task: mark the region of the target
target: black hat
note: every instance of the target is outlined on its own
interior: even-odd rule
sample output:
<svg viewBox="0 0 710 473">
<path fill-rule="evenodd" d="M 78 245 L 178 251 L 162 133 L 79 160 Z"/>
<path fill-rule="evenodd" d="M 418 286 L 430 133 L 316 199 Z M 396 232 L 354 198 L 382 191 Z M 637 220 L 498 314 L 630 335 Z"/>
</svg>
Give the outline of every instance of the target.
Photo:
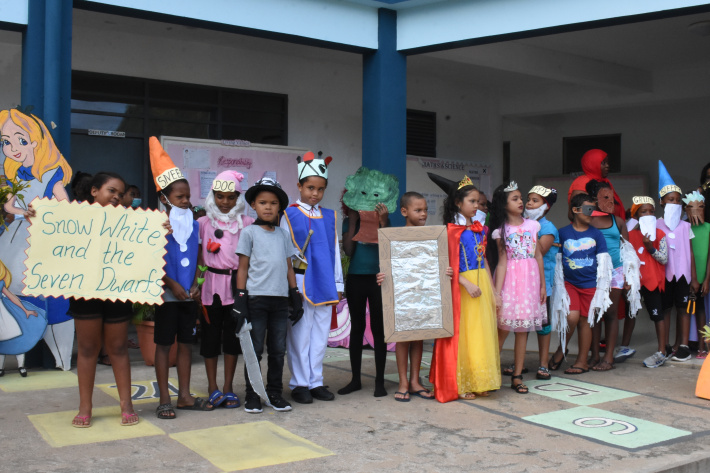
<svg viewBox="0 0 710 473">
<path fill-rule="evenodd" d="M 245 200 L 249 205 L 253 202 L 260 191 L 268 191 L 273 193 L 278 197 L 280 205 L 280 211 L 284 211 L 289 203 L 289 199 L 287 195 L 276 180 L 268 177 L 263 177 L 247 190 L 245 194 Z"/>
<path fill-rule="evenodd" d="M 430 172 L 427 173 L 429 178 L 443 190 L 447 195 L 456 189 L 459 183 Z"/>
</svg>

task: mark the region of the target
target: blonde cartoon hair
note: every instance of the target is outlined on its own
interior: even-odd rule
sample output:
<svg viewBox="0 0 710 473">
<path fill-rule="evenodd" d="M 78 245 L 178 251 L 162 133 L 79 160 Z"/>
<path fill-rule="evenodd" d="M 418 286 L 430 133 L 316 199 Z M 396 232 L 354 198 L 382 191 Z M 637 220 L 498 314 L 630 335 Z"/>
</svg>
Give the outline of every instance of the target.
<svg viewBox="0 0 710 473">
<path fill-rule="evenodd" d="M 49 131 L 41 119 L 31 114 L 26 114 L 16 109 L 0 110 L 0 126 L 4 125 L 8 120 L 12 120 L 14 124 L 23 129 L 30 136 L 30 142 L 37 142 L 38 144 L 34 151 L 35 159 L 31 169 L 32 175 L 41 182 L 42 175 L 48 171 L 61 167 L 64 173 L 62 183 L 66 186 L 71 181 L 72 171 L 68 163 L 58 149 Z M 11 159 L 4 159 L 4 169 L 7 179 L 13 182 L 17 182 L 17 172 L 22 164 Z"/>
<path fill-rule="evenodd" d="M 0 259 L 0 281 L 1 281 L 5 283 L 5 287 L 7 287 L 11 284 L 12 280 L 12 275 L 8 268 L 4 265 L 4 264 Z"/>
</svg>

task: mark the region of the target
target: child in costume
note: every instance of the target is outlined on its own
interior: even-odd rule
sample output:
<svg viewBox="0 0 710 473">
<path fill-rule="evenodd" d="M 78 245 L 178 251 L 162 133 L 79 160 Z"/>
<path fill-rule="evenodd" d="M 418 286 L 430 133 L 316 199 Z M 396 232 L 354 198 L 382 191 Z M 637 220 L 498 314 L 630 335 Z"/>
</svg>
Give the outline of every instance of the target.
<svg viewBox="0 0 710 473">
<path fill-rule="evenodd" d="M 590 225 L 592 216 L 601 216 L 606 214 L 596 211 L 595 199 L 586 194 L 578 194 L 571 198 L 570 209 L 574 219 L 571 225 L 559 229 L 561 249 L 557 256 L 553 289 L 551 309 L 552 328 L 560 334 L 560 345 L 550 361 L 550 370 L 556 370 L 560 368 L 567 350 L 567 332 L 569 327 L 570 337 L 574 332 L 575 328 L 579 326 L 578 342 L 579 350 L 576 361 L 566 370 L 564 374 L 576 375 L 588 372 L 588 354 L 590 349 L 592 334 L 590 326 L 612 305 L 609 296 L 613 268 L 604 237 L 600 231 Z"/>
<path fill-rule="evenodd" d="M 226 170 L 217 175 L 205 200 L 206 216 L 198 218 L 200 246 L 198 265 L 206 269 L 203 274 L 204 281 L 201 287 L 201 300 L 207 314 L 200 311 L 201 339 L 200 353 L 204 358 L 208 382 L 209 402 L 216 407 L 221 405 L 227 408 L 239 408 L 240 402 L 233 388 L 233 380 L 241 348 L 237 338 L 231 311 L 234 302 L 233 291 L 239 261 L 236 250 L 240 235 L 244 228 L 253 223 L 253 218 L 243 215 L 245 204 L 240 183 L 245 177 L 236 171 Z M 224 350 L 224 383 L 221 391 L 218 387 L 216 377 L 218 357 Z"/>
<path fill-rule="evenodd" d="M 344 288 L 337 227 L 337 213 L 333 210 L 323 208 L 319 204 L 322 199 L 328 183 L 328 167 L 332 159 L 317 157 L 310 151 L 298 158 L 298 187 L 301 199 L 287 208 L 281 221 L 281 227 L 289 232 L 292 240 L 307 263 L 307 267 L 295 269 L 297 283 L 305 299 L 303 319 L 300 323 L 289 328 L 287 337 L 288 361 L 291 377 L 289 384 L 293 401 L 300 403 L 312 403 L 314 398 L 323 401 L 331 401 L 335 397 L 323 384 L 323 362 L 331 324 L 332 306 L 340 301 Z M 298 265 L 300 260 L 296 257 L 293 264 Z"/>
<path fill-rule="evenodd" d="M 433 393 L 420 384 L 420 370 L 423 353 L 423 341 L 396 342 L 395 352 L 399 379 L 399 387 L 395 394 L 395 400 L 399 402 L 409 402 L 410 394 L 426 399 L 434 399 Z M 399 210 L 406 221 L 405 226 L 409 227 L 426 225 L 428 210 L 426 199 L 419 193 L 410 191 L 405 193 L 402 197 Z M 377 281 L 380 285 L 385 279 L 385 273 L 378 273 Z"/>
<path fill-rule="evenodd" d="M 399 193 L 397 177 L 361 167 L 357 172 L 346 179 L 346 191 L 343 197 L 343 203 L 348 209 L 347 215 L 342 224 L 343 244 L 344 253 L 351 258 L 345 285 L 346 295 L 351 317 L 351 328 L 349 350 L 352 378 L 349 384 L 338 390 L 338 394 L 345 395 L 361 389 L 362 342 L 366 327 L 366 310 L 369 303 L 370 325 L 374 340 L 374 351 L 376 370 L 374 397 L 382 397 L 387 395 L 384 382 L 387 347 L 384 337 L 384 326 L 381 290 L 377 283 L 377 275 L 379 271 L 379 252 L 377 242 L 377 229 L 387 227 L 389 223 L 389 208 L 394 208 Z"/>
<path fill-rule="evenodd" d="M 151 166 L 160 201 L 165 206 L 174 233 L 167 235 L 166 247 L 163 304 L 156 306 L 154 340 L 156 344 L 155 369 L 161 399 L 155 413 L 159 419 L 175 419 L 175 409 L 210 411 L 214 409 L 214 405 L 202 398 L 193 398 L 190 393 L 191 347 L 196 329 L 197 309 L 196 301 L 201 294 L 197 280 L 197 263 L 199 251 L 199 225 L 193 219 L 190 207 L 190 185 L 162 147 L 156 137 L 150 137 L 149 141 Z M 169 366 L 169 352 L 176 339 L 178 344 L 177 355 L 178 395 L 176 406 L 172 405 L 168 386 Z"/>
<path fill-rule="evenodd" d="M 608 155 L 605 151 L 598 149 L 591 149 L 584 154 L 581 160 L 582 169 L 584 173 L 573 181 L 568 192 L 568 203 L 571 202 L 571 198 L 575 195 L 581 193 L 586 193 L 586 185 L 591 180 L 595 180 L 605 182 L 610 185 L 613 194 L 614 206 L 613 214 L 621 218 L 625 218 L 625 209 L 620 198 L 617 194 L 608 178 L 610 166 Z"/>
<path fill-rule="evenodd" d="M 657 221 L 657 227 L 663 231 L 667 237 L 668 253 L 665 275 L 665 290 L 663 294 L 663 308 L 666 325 L 670 333 L 672 308 L 675 307 L 678 321 L 675 344 L 671 347 L 666 347 L 666 351 L 672 353 L 672 360 L 681 362 L 689 360 L 691 355 L 688 345 L 690 328 L 690 318 L 688 312 L 689 295 L 698 293 L 700 286 L 697 279 L 694 252 L 690 241 L 695 237 L 689 222 L 681 221 L 682 205 L 682 191 L 674 182 L 663 163 L 659 160 L 659 195 L 665 216 Z"/>
<path fill-rule="evenodd" d="M 706 304 L 706 300 L 710 283 L 708 276 L 709 263 L 708 252 L 710 237 L 710 223 L 705 221 L 705 197 L 697 191 L 694 191 L 683 198 L 686 213 L 691 224 L 691 230 L 695 236 L 691 241 L 695 262 L 698 283 L 701 285 L 701 291 L 695 294 L 695 317 L 691 318 L 690 341 L 698 344 L 697 359 L 703 359 L 707 357 L 707 351 L 701 330 L 707 322 L 708 310 Z"/>
<path fill-rule="evenodd" d="M 488 396 L 490 391 L 499 390 L 501 382 L 499 365 L 500 361 L 497 343 L 495 309 L 501 305 L 500 297 L 493 290 L 489 265 L 485 257 L 487 239 L 483 225 L 473 219 L 478 208 L 479 193 L 467 176 L 457 184 L 430 173 L 429 177 L 442 188 L 446 190 L 448 195 L 444 203 L 444 222 L 447 226 L 449 245 L 449 261 L 453 269 L 452 290 L 452 299 L 454 314 L 454 333 L 452 337 L 437 339 L 435 343 L 429 380 L 434 386 L 434 393 L 437 400 L 442 403 L 460 399 L 474 400 L 477 396 Z"/>
<path fill-rule="evenodd" d="M 500 351 L 509 331 L 515 331 L 514 368 L 511 377 L 511 388 L 520 394 L 528 394 L 528 388 L 522 383 L 525 352 L 529 331 L 540 330 L 547 321 L 545 276 L 542 253 L 537 242 L 541 225 L 536 221 L 523 218 L 524 204 L 517 185 L 513 180 L 508 186 L 501 185 L 494 191 L 490 206 L 491 224 L 489 234 L 495 245 L 488 253 L 497 252 L 497 264 L 495 274 L 495 290 L 502 298 L 502 306 L 498 311 L 498 337 Z"/>
<path fill-rule="evenodd" d="M 268 344 L 268 364 L 266 392 L 270 406 L 278 411 L 290 411 L 292 406 L 282 397 L 283 386 L 282 378 L 287 335 L 287 318 L 295 326 L 303 315 L 301 295 L 298 290 L 291 258 L 296 252 L 287 231 L 278 226 L 279 211 L 288 207 L 288 197 L 276 180 L 264 177 L 247 190 L 245 197 L 250 206 L 256 211 L 257 219 L 242 231 L 236 251 L 239 256 L 234 307 L 233 313 L 236 319 L 236 331 L 240 330 L 243 323 L 252 323 L 251 338 L 255 354 L 260 362 L 266 340 Z M 249 413 L 262 413 L 260 396 L 255 392 L 245 366 L 246 391 L 245 411 Z M 289 316 L 289 298 L 294 311 Z"/>
<path fill-rule="evenodd" d="M 605 330 L 606 348 L 603 360 L 600 356 L 601 324 L 596 324 L 593 329 L 591 350 L 592 370 L 597 371 L 606 371 L 614 369 L 615 353 L 615 347 L 618 336 L 618 305 L 625 282 L 621 251 L 621 237 L 628 241 L 628 232 L 624 220 L 614 214 L 614 195 L 611 186 L 603 181 L 590 180 L 586 185 L 588 195 L 595 199 L 597 209 L 602 214 L 591 218 L 591 225 L 599 230 L 605 238 L 608 252 L 612 259 L 613 271 L 610 298 L 613 304 L 603 317 Z M 623 358 L 616 358 L 617 361 L 623 361 L 634 354 L 628 351 Z"/>
<path fill-rule="evenodd" d="M 127 349 L 127 338 L 128 324 L 132 314 L 132 305 L 130 301 L 116 301 L 93 299 L 69 299 L 70 306 L 69 311 L 74 320 L 78 347 L 77 356 L 77 369 L 79 389 L 79 411 L 71 423 L 75 427 L 82 428 L 91 427 L 92 399 L 96 369 L 96 360 L 103 345 L 110 358 L 120 402 L 122 416 L 121 425 L 133 425 L 139 422 L 138 416 L 134 411 L 131 399 L 131 375 L 130 362 Z M 125 183 L 119 175 L 111 172 L 99 172 L 93 176 L 87 201 L 104 206 L 118 206 L 124 193 Z"/>
<path fill-rule="evenodd" d="M 547 188 L 538 184 L 529 191 L 523 217 L 541 224 L 537 236 L 537 244 L 543 257 L 543 262 L 545 278 L 546 298 L 546 307 L 549 315 L 556 256 L 559 251 L 559 234 L 557 228 L 545 217 L 557 199 L 557 191 L 553 188 Z M 551 333 L 551 324 L 548 316 L 547 322 L 543 324 L 541 329 L 537 330 L 537 335 L 539 351 L 539 366 L 535 378 L 548 381 L 551 377 L 548 364 Z M 502 371 L 504 375 L 512 375 L 516 366 L 512 364 Z"/>
<path fill-rule="evenodd" d="M 649 316 L 654 323 L 658 342 L 658 351 L 644 359 L 644 367 L 655 368 L 664 364 L 666 360 L 665 346 L 668 328 L 665 323 L 662 301 L 662 294 L 665 288 L 665 266 L 668 256 L 666 235 L 662 230 L 656 227 L 655 202 L 650 196 L 634 196 L 631 211 L 631 217 L 639 221 L 629 233 L 629 240 L 641 261 L 641 293 Z"/>
</svg>

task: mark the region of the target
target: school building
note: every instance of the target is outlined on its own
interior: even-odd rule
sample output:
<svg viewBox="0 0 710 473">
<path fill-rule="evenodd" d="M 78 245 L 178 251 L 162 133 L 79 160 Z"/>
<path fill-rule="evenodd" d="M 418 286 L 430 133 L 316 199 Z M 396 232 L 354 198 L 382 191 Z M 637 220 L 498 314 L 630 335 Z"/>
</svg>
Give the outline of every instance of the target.
<svg viewBox="0 0 710 473">
<path fill-rule="evenodd" d="M 320 150 L 335 157 L 324 205 L 336 208 L 345 177 L 363 165 L 398 175 L 402 191 L 407 190 L 406 155 L 486 163 L 490 168 L 492 185 L 515 178 L 524 192 L 542 176 L 562 176 L 579 170 L 579 151 L 600 142 L 613 159 L 611 180 L 646 183 L 648 193 L 656 196 L 657 160 L 662 159 L 682 189 L 696 188 L 702 166 L 710 160 L 710 3 L 690 0 L 175 0 L 0 0 L 0 107 L 30 106 L 47 124 L 54 123 L 57 143 L 76 171 L 116 170 L 149 195 L 153 187 L 148 163 L 147 138 L 152 135 L 231 139 Z"/>
</svg>

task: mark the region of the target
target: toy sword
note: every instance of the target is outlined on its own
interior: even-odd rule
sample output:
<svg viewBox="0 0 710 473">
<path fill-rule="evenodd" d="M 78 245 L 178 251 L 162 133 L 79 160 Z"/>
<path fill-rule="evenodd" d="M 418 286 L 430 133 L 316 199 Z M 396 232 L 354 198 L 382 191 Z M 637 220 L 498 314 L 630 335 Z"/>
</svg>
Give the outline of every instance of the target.
<svg viewBox="0 0 710 473">
<path fill-rule="evenodd" d="M 296 256 L 297 259 L 293 261 L 294 269 L 300 272 L 304 272 L 308 265 L 307 261 L 305 258 L 305 252 L 309 244 L 312 234 L 315 232 L 311 229 L 308 234 L 303 246 L 300 252 Z"/>
</svg>

